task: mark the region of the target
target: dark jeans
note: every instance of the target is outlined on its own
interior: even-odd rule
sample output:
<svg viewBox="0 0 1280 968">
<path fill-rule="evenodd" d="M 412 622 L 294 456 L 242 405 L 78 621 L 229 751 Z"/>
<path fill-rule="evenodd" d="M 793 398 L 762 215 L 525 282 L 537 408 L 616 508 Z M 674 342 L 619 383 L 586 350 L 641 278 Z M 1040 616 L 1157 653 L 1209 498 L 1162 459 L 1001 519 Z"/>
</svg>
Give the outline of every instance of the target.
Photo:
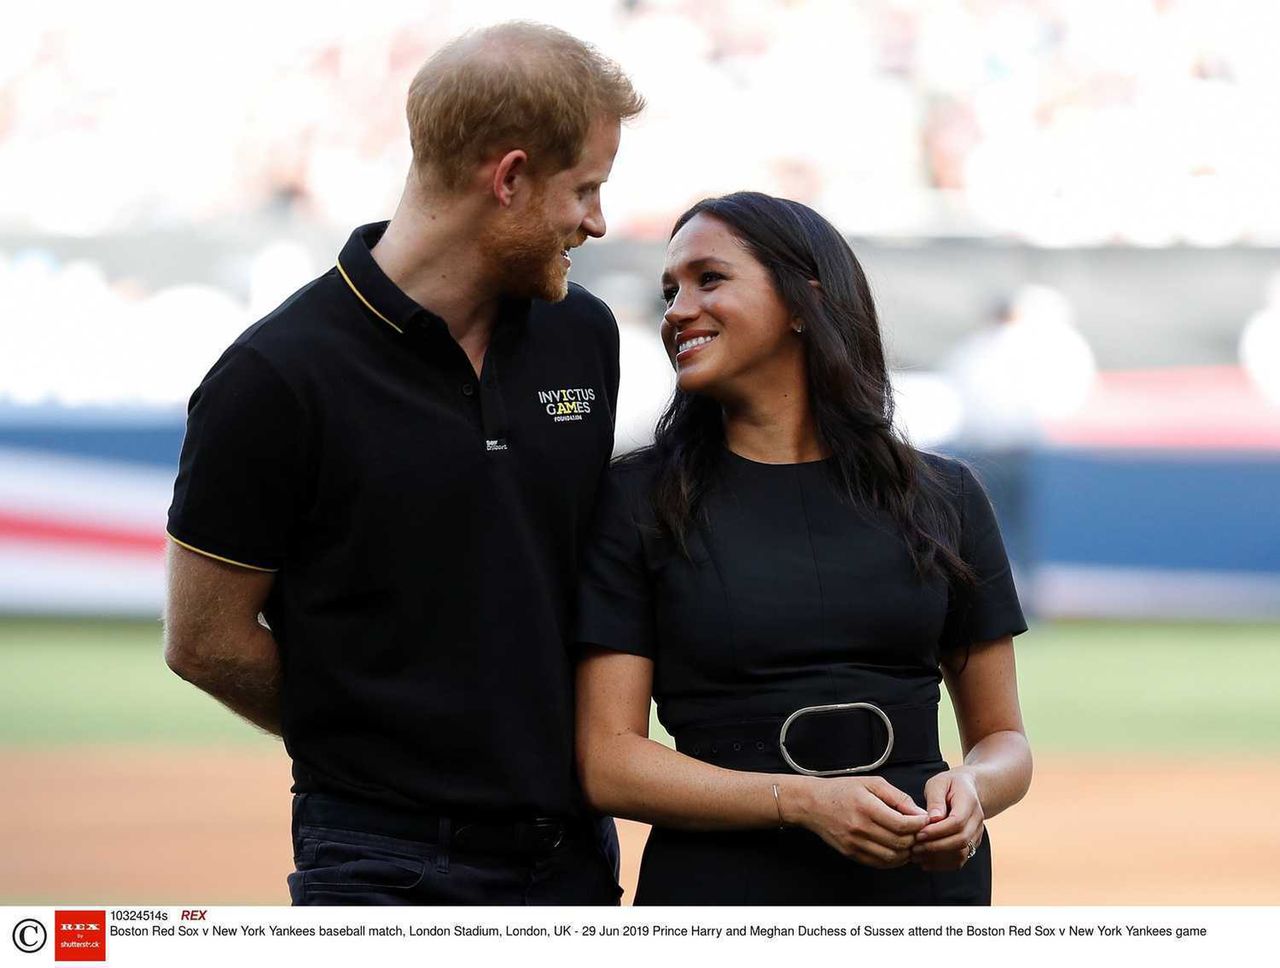
<svg viewBox="0 0 1280 968">
<path fill-rule="evenodd" d="M 618 905 L 621 893 L 613 862 L 608 853 L 610 835 L 615 852 L 617 842 L 612 820 L 605 825 L 587 819 L 569 827 L 563 840 L 552 849 L 512 853 L 462 849 L 449 842 L 447 825 L 431 840 L 410 839 L 369 829 L 369 806 L 360 805 L 359 815 L 363 830 L 342 825 L 342 800 L 317 794 L 295 795 L 293 831 L 295 870 L 287 879 L 294 906 L 331 905 Z"/>
</svg>

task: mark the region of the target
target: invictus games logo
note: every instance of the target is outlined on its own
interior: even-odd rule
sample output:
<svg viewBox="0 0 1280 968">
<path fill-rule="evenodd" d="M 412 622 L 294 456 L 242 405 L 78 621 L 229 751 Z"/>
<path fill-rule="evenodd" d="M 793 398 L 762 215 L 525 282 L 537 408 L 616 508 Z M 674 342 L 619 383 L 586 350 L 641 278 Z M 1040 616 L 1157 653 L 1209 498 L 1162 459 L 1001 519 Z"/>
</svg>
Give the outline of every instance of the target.
<svg viewBox="0 0 1280 968">
<path fill-rule="evenodd" d="M 561 389 L 538 391 L 538 400 L 555 422 L 580 421 L 591 412 L 593 400 L 597 399 L 593 388 L 565 388 Z"/>
</svg>

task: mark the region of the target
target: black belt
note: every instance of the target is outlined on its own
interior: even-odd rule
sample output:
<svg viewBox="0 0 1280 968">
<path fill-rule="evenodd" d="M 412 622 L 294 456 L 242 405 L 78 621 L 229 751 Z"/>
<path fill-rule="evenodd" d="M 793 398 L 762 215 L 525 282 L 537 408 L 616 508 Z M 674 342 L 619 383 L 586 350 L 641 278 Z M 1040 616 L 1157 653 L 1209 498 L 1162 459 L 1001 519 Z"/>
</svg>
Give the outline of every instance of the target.
<svg viewBox="0 0 1280 968">
<path fill-rule="evenodd" d="M 550 852 L 560 846 L 569 835 L 586 829 L 587 821 L 580 818 L 538 817 L 508 821 L 437 815 L 405 811 L 376 804 L 320 794 L 306 793 L 295 795 L 293 820 L 295 834 L 299 826 L 315 826 L 349 830 L 433 844 L 447 843 L 451 848 L 503 854 L 526 855 Z"/>
<path fill-rule="evenodd" d="M 677 750 L 704 761 L 736 770 L 809 773 L 818 775 L 869 774 L 890 765 L 933 762 L 942 760 L 938 742 L 937 704 L 887 705 L 864 703 L 843 703 L 826 706 L 805 707 L 789 715 L 686 728 L 674 737 Z M 781 742 L 785 725 L 785 745 Z"/>
</svg>

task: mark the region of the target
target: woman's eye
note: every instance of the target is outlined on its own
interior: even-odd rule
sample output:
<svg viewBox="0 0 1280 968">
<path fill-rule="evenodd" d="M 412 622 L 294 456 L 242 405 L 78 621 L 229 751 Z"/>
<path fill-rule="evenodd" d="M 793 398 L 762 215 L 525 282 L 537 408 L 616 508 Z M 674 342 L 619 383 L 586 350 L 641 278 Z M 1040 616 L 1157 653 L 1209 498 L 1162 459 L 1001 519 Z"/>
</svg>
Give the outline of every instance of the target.
<svg viewBox="0 0 1280 968">
<path fill-rule="evenodd" d="M 707 270 L 698 275 L 698 279 L 699 285 L 704 287 L 719 281 L 723 281 L 726 277 L 719 272 Z M 665 303 L 669 305 L 674 301 L 678 292 L 677 287 L 669 287 L 662 290 L 662 297 Z"/>
</svg>

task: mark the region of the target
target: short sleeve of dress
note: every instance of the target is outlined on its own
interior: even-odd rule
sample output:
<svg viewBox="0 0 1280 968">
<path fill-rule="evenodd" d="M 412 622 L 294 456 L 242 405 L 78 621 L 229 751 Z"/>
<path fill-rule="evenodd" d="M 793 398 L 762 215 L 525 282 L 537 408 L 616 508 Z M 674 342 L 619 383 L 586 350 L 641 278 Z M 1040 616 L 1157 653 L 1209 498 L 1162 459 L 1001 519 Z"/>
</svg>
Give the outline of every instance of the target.
<svg viewBox="0 0 1280 968">
<path fill-rule="evenodd" d="M 969 468 L 959 465 L 959 503 L 961 516 L 960 555 L 974 570 L 976 581 L 974 588 L 953 592 L 944 639 L 944 648 L 962 647 L 1024 632 L 1027 628 L 1014 584 L 1012 573 L 994 512 L 986 493 Z"/>
<path fill-rule="evenodd" d="M 177 544 L 214 558 L 257 570 L 275 571 L 283 565 L 301 505 L 304 434 L 300 402 L 270 364 L 251 348 L 236 344 L 224 354 L 192 395 L 167 530 Z"/>
<path fill-rule="evenodd" d="M 580 647 L 599 647 L 649 658 L 654 656 L 653 600 L 641 534 L 647 496 L 638 473 L 614 466 L 607 471 L 601 485 L 592 527 L 584 552 L 579 584 L 577 638 Z"/>
</svg>

